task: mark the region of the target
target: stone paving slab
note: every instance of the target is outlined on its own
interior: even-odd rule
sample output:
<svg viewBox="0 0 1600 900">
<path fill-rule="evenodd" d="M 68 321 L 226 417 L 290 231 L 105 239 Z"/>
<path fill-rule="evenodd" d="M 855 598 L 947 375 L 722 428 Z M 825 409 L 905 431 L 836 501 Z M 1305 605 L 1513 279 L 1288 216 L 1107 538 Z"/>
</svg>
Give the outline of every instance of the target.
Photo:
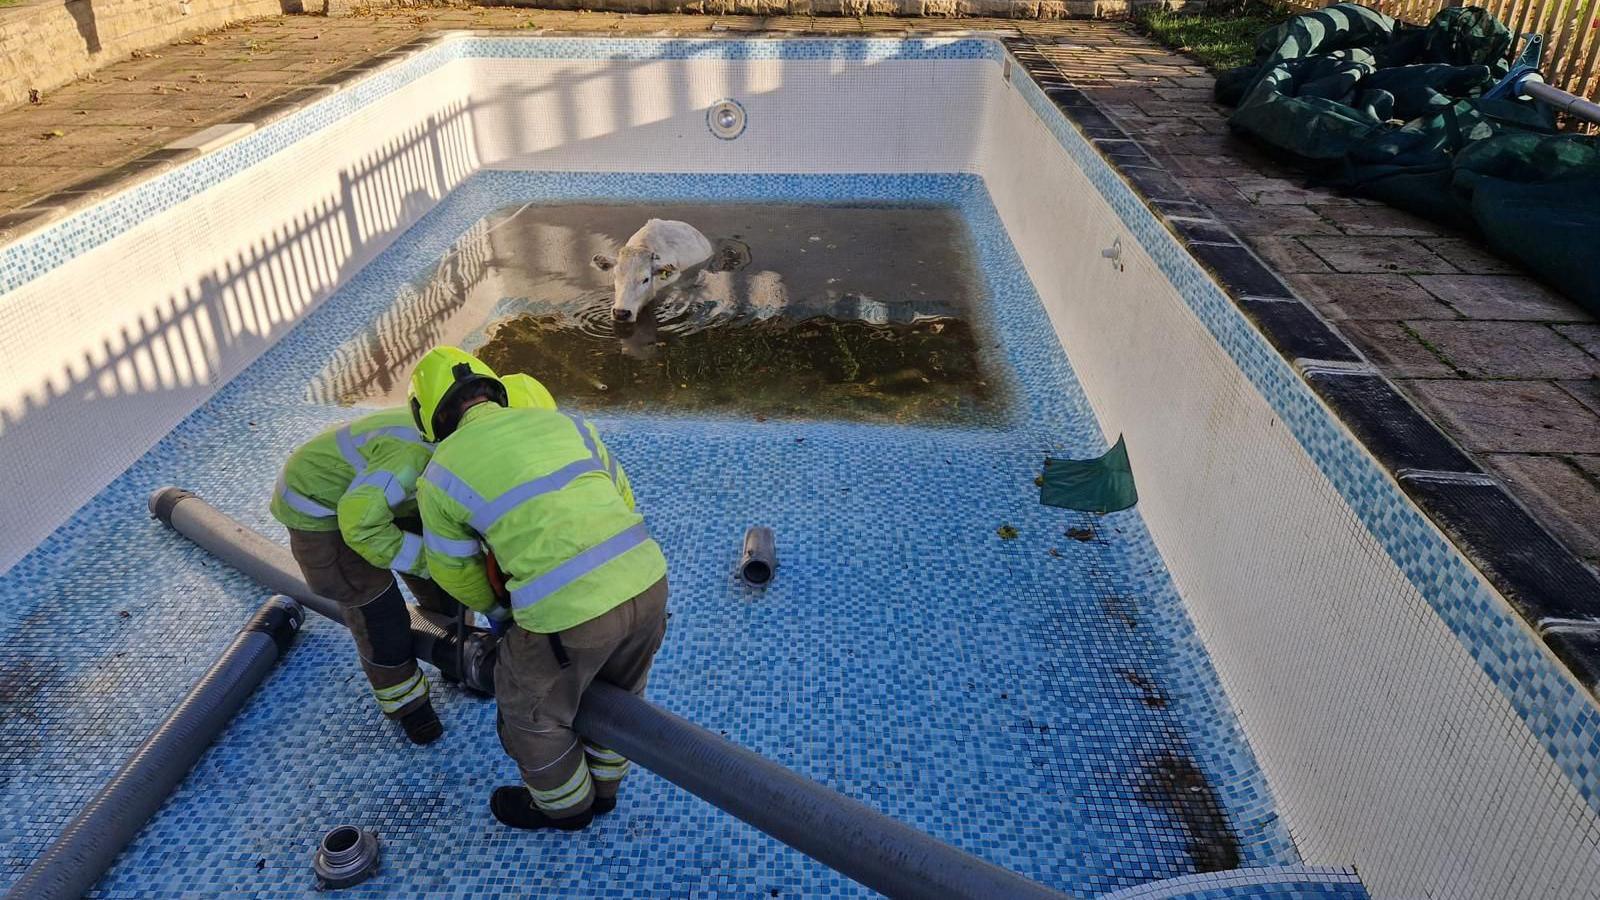
<svg viewBox="0 0 1600 900">
<path fill-rule="evenodd" d="M 1419 340 L 1417 334 L 1401 322 L 1380 321 L 1343 321 L 1338 323 L 1339 330 L 1349 337 L 1368 358 L 1394 377 L 1409 378 L 1454 378 L 1459 373 Z"/>
<path fill-rule="evenodd" d="M 1414 380 L 1404 385 L 1433 412 L 1468 450 L 1497 453 L 1559 454 L 1563 453 L 1600 454 L 1600 417 L 1552 381 L 1492 381 L 1460 379 L 1454 380 Z"/>
<path fill-rule="evenodd" d="M 1287 275 L 1291 285 L 1304 297 L 1318 303 L 1322 312 L 1330 319 L 1375 319 L 1384 320 L 1445 319 L 1460 318 L 1456 311 L 1413 281 L 1402 276 L 1386 274 L 1352 274 L 1325 272 L 1309 272 Z"/>
<path fill-rule="evenodd" d="M 1591 317 L 1571 301 L 1527 277 L 1510 275 L 1446 274 L 1416 276 L 1415 282 L 1468 317 L 1476 319 L 1505 321 L 1578 322 L 1590 321 Z"/>
<path fill-rule="evenodd" d="M 1405 324 L 1448 363 L 1469 377 L 1486 378 L 1524 378 L 1581 379 L 1600 375 L 1600 361 L 1548 328 L 1536 323 L 1466 320 L 1436 321 L 1410 321 Z"/>
<path fill-rule="evenodd" d="M 1600 345 L 1594 319 L 1460 233 L 1370 201 L 1342 197 L 1306 183 L 1294 169 L 1227 131 L 1227 109 L 1211 102 L 1212 75 L 1191 59 L 1169 52 L 1117 22 L 1076 20 L 956 19 L 645 15 L 505 8 L 444 7 L 386 11 L 346 18 L 294 15 L 252 22 L 154 49 L 46 94 L 39 103 L 0 111 L 0 237 L 41 203 L 63 208 L 73 197 L 56 193 L 209 125 L 243 119 L 255 108 L 331 79 L 338 71 L 425 34 L 454 29 L 506 29 L 532 34 L 572 32 L 612 34 L 734 33 L 901 34 L 957 30 L 1028 36 L 1203 205 L 1195 214 L 1214 215 L 1231 228 L 1470 450 L 1577 552 L 1600 563 L 1600 525 L 1584 506 L 1554 501 L 1551 494 L 1587 498 L 1581 487 L 1600 488 Z"/>
<path fill-rule="evenodd" d="M 1576 552 L 1593 564 L 1600 563 L 1600 521 L 1589 504 L 1600 498 L 1600 369 L 1600 327 L 1579 307 L 1527 277 L 1516 263 L 1497 258 L 1469 235 L 1372 201 L 1342 197 L 1312 184 L 1292 167 L 1226 130 L 1227 109 L 1210 102 L 1211 75 L 1191 70 L 1153 82 L 1144 71 L 1123 65 L 1124 78 L 1105 71 L 1110 49 L 1126 50 L 1150 43 L 1124 26 L 1100 23 L 1072 23 L 1104 37 L 1098 42 L 1075 38 L 1073 48 L 1044 47 L 1045 54 L 1106 111 L 1206 207 L 1233 230 L 1465 447 Z M 1176 122 L 1190 125 L 1179 134 L 1154 126 Z M 1156 108 L 1144 95 L 1171 103 Z M 1196 92 L 1172 97 L 1165 92 L 1179 89 Z M 1174 54 L 1169 65 L 1188 62 Z M 1080 77 L 1092 65 L 1094 79 Z"/>
</svg>

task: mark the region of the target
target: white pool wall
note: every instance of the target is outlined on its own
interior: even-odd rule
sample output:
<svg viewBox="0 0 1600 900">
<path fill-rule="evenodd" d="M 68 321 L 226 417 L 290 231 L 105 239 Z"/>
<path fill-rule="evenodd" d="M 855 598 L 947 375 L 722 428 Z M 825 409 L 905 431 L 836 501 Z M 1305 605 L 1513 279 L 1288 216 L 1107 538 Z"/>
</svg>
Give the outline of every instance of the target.
<svg viewBox="0 0 1600 900">
<path fill-rule="evenodd" d="M 1126 435 L 1141 510 L 1271 786 L 1297 848 L 1311 865 L 1354 865 L 1375 897 L 1590 897 L 1600 881 L 1600 828 L 1594 811 L 1462 643 L 1389 556 L 1290 430 L 1086 176 L 1084 170 L 1018 92 L 1006 91 L 994 100 L 982 174 L 1108 438 Z M 1257 357 L 1288 385 L 1300 379 L 1274 351 Z M 1563 667 L 1524 624 L 1527 649 L 1557 671 Z M 1118 272 L 1099 252 L 1120 237 L 1126 270 Z M 1494 592 L 1479 578 L 1471 591 Z"/>
<path fill-rule="evenodd" d="M 473 73 L 473 123 L 484 168 L 555 171 L 684 172 L 975 172 L 984 132 L 977 127 L 996 81 L 996 65 L 990 60 L 905 60 L 866 65 L 842 60 L 476 60 Z M 724 98 L 734 98 L 746 111 L 748 127 L 736 140 L 718 140 L 706 127 L 706 108 Z"/>
<path fill-rule="evenodd" d="M 1419 587 L 1372 533 L 1372 508 L 1359 511 L 1283 419 L 1284 402 L 1351 440 L 1249 324 L 1231 352 L 1218 343 L 1216 317 L 1238 316 L 1203 275 L 1188 277 L 1181 292 L 1169 278 L 1174 243 L 1136 202 L 1030 85 L 1009 81 L 997 45 L 976 59 L 598 59 L 602 55 L 650 55 L 651 41 L 565 41 L 567 59 L 509 59 L 536 38 L 458 37 L 210 155 L 68 221 L 83 226 L 32 240 L 27 259 L 61 263 L 0 296 L 0 449 L 8 526 L 0 542 L 0 567 L 12 564 L 472 172 L 480 168 L 708 172 L 975 172 L 982 175 L 1110 440 L 1126 434 L 1142 500 L 1140 505 L 1307 864 L 1357 867 L 1377 897 L 1585 897 L 1600 880 L 1600 822 L 1572 776 L 1575 752 L 1528 723 L 1572 714 L 1571 679 L 1514 615 L 1494 619 L 1499 636 L 1545 679 L 1568 690 L 1561 709 L 1517 708 L 1437 610 L 1466 598 L 1507 614 L 1510 608 L 1475 573 Z M 705 107 L 727 96 L 746 106 L 751 127 L 738 141 L 718 141 L 705 126 Z M 1374 462 L 1357 454 L 1344 473 L 1393 503 L 1408 504 Z M 1127 269 L 1115 271 L 1100 252 L 1120 236 Z M 1423 529 L 1430 553 L 1449 552 L 1442 535 Z"/>
<path fill-rule="evenodd" d="M 0 297 L 0 481 L 6 525 L 0 538 L 0 569 L 9 567 L 307 314 L 478 167 L 467 109 L 466 63 L 456 62 L 346 115 L 332 116 L 344 104 L 331 99 L 327 124 L 272 152 L 285 137 L 270 130 L 255 134 L 98 205 L 46 232 L 28 255 L 36 261 L 70 254 L 77 245 L 95 245 Z M 240 171 L 184 200 L 184 196 L 230 167 Z"/>
</svg>

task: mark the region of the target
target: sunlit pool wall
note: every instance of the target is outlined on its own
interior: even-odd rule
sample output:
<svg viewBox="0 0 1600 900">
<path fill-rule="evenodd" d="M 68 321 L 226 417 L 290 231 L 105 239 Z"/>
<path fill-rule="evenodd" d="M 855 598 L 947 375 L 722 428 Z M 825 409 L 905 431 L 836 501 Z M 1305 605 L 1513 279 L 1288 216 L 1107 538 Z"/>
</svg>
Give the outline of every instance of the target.
<svg viewBox="0 0 1600 900">
<path fill-rule="evenodd" d="M 1375 897 L 1589 897 L 1600 875 L 1600 831 L 1595 812 L 1595 709 L 1585 693 L 1518 616 L 1423 516 L 1080 134 L 1025 78 L 990 104 L 981 173 L 1109 440 L 1126 435 L 1142 512 L 1273 790 L 1279 810 L 1307 864 L 1354 865 Z M 1120 240 L 1123 270 L 1101 256 Z"/>
<path fill-rule="evenodd" d="M 294 325 L 478 167 L 464 63 L 438 56 L 407 61 L 202 157 L 0 249 L 0 471 L 6 523 L 0 531 L 0 570 L 10 566 Z"/>
<path fill-rule="evenodd" d="M 1002 80 L 997 42 L 969 39 L 910 41 L 887 39 L 838 41 L 663 39 L 607 40 L 554 38 L 546 41 L 487 37 L 468 40 L 473 58 L 473 119 L 479 155 L 485 167 L 540 171 L 854 173 L 869 172 L 971 172 L 976 170 L 982 138 L 983 109 Z M 735 101 L 745 111 L 746 126 L 734 140 L 718 138 L 708 122 L 707 109 L 723 98 Z M 547 58 L 586 54 L 601 58 Z"/>
</svg>

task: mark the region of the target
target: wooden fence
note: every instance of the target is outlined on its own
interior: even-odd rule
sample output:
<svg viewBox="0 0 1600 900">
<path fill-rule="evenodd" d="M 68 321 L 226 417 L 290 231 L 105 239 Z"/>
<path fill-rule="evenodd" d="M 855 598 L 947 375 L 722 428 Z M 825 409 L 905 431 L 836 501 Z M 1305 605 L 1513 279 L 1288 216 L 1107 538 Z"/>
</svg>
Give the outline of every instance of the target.
<svg viewBox="0 0 1600 900">
<path fill-rule="evenodd" d="M 1544 41 L 1542 76 L 1547 82 L 1577 95 L 1594 99 L 1600 94 L 1600 58 L 1600 0 L 1478 0 L 1472 4 L 1484 6 L 1518 36 L 1512 51 L 1514 56 L 1524 45 L 1519 36 L 1530 33 L 1542 34 Z M 1357 0 L 1386 14 L 1408 22 L 1426 24 L 1439 9 L 1465 4 L 1446 0 Z M 1328 4 L 1317 0 L 1291 0 L 1290 6 L 1315 8 Z"/>
</svg>

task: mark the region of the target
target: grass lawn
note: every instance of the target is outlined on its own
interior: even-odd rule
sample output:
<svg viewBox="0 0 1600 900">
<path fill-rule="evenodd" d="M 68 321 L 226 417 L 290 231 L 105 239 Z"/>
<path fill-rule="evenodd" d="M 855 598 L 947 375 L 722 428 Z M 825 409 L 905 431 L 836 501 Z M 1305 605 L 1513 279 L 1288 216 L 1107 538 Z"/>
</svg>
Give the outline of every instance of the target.
<svg viewBox="0 0 1600 900">
<path fill-rule="evenodd" d="M 1156 9 L 1140 14 L 1135 20 L 1141 30 L 1167 46 L 1192 56 L 1215 71 L 1222 71 L 1252 61 L 1254 40 L 1259 32 L 1284 20 L 1289 13 L 1263 4 L 1252 4 L 1242 11 L 1187 13 Z"/>
</svg>

